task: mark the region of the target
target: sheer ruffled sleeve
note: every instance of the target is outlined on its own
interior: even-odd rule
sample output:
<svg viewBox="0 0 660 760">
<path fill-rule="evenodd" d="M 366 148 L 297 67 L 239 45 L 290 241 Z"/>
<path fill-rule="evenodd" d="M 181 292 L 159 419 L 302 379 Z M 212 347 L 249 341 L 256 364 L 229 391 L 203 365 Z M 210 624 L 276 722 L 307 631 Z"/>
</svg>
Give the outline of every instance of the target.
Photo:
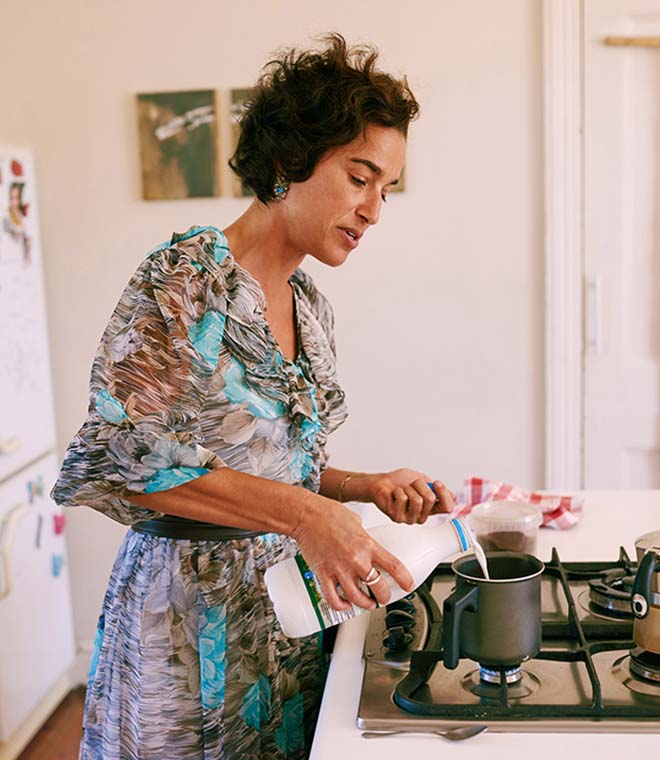
<svg viewBox="0 0 660 760">
<path fill-rule="evenodd" d="M 59 505 L 88 505 L 127 525 L 158 514 L 132 504 L 127 498 L 132 493 L 151 493 L 173 488 L 225 465 L 215 453 L 203 447 L 198 415 L 218 360 L 225 325 L 226 301 L 217 267 L 218 251 L 206 261 L 172 245 L 154 250 L 136 272 L 123 293 L 99 345 L 92 369 L 88 417 L 68 448 L 52 497 Z"/>
</svg>

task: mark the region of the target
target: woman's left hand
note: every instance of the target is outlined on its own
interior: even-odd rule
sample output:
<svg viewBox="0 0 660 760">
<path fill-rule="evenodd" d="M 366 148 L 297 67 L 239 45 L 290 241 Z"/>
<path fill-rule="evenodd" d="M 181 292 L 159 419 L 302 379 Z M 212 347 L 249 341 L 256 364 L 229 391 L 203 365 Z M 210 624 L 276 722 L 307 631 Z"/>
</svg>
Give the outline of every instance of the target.
<svg viewBox="0 0 660 760">
<path fill-rule="evenodd" d="M 452 512 L 456 506 L 453 493 L 439 480 L 433 481 L 433 491 L 428 484 L 430 478 L 423 473 L 407 468 L 402 468 L 386 473 L 382 473 L 369 476 L 371 480 L 367 488 L 370 499 L 377 507 L 395 522 L 412 524 L 424 523 L 431 514 Z"/>
</svg>

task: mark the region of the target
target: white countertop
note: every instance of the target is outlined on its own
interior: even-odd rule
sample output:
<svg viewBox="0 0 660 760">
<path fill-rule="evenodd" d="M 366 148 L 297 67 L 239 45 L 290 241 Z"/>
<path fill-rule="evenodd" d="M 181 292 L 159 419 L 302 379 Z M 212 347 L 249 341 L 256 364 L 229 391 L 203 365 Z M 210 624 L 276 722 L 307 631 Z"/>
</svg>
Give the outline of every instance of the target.
<svg viewBox="0 0 660 760">
<path fill-rule="evenodd" d="M 647 751 L 649 757 L 657 756 L 660 746 L 659 734 L 563 733 L 504 733 L 488 732 L 461 743 L 451 743 L 439 737 L 414 736 L 392 737 L 372 740 L 363 738 L 356 722 L 363 668 L 361 655 L 368 618 L 366 613 L 342 625 L 338 633 L 320 713 L 310 760 L 354 760 L 384 760 L 398 758 L 405 753 L 406 760 L 444 755 L 462 759 L 497 760 L 529 760 L 532 752 L 534 760 L 557 760 L 560 752 L 563 760 L 593 756 L 601 760 L 620 760 L 626 753 Z M 549 561 L 552 547 L 556 546 L 563 561 L 616 561 L 620 545 L 624 546 L 631 558 L 635 559 L 634 540 L 644 533 L 660 529 L 660 491 L 587 492 L 580 524 L 568 531 L 540 530 L 539 557 Z M 368 507 L 363 515 L 364 525 L 373 525 L 378 521 Z"/>
</svg>

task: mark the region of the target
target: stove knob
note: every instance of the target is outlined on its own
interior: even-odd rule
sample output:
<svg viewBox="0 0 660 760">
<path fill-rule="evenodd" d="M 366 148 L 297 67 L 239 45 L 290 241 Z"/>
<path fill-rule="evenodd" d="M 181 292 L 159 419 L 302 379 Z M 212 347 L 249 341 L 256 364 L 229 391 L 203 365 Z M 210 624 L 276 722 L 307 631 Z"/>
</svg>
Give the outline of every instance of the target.
<svg viewBox="0 0 660 760">
<path fill-rule="evenodd" d="M 390 651 L 395 651 L 408 647 L 413 640 L 413 636 L 411 633 L 407 633 L 402 627 L 396 627 L 389 629 L 388 634 L 383 639 L 383 646 Z"/>
<path fill-rule="evenodd" d="M 389 629 L 397 627 L 401 627 L 407 632 L 415 626 L 416 622 L 414 616 L 408 612 L 401 609 L 396 609 L 387 611 L 385 618 L 387 628 Z"/>
<path fill-rule="evenodd" d="M 413 614 L 415 610 L 415 605 L 411 598 L 414 595 L 411 595 L 402 599 L 392 603 L 387 606 L 387 610 L 402 610 L 410 614 Z"/>
</svg>

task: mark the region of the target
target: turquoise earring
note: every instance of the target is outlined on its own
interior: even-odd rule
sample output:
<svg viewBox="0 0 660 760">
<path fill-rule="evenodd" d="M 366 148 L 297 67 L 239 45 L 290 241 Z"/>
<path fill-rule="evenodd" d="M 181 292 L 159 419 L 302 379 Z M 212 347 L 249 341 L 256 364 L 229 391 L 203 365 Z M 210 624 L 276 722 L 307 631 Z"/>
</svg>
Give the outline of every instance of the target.
<svg viewBox="0 0 660 760">
<path fill-rule="evenodd" d="M 285 198 L 288 192 L 290 185 L 289 181 L 283 178 L 278 176 L 273 190 L 273 194 L 277 200 L 281 200 Z"/>
</svg>

